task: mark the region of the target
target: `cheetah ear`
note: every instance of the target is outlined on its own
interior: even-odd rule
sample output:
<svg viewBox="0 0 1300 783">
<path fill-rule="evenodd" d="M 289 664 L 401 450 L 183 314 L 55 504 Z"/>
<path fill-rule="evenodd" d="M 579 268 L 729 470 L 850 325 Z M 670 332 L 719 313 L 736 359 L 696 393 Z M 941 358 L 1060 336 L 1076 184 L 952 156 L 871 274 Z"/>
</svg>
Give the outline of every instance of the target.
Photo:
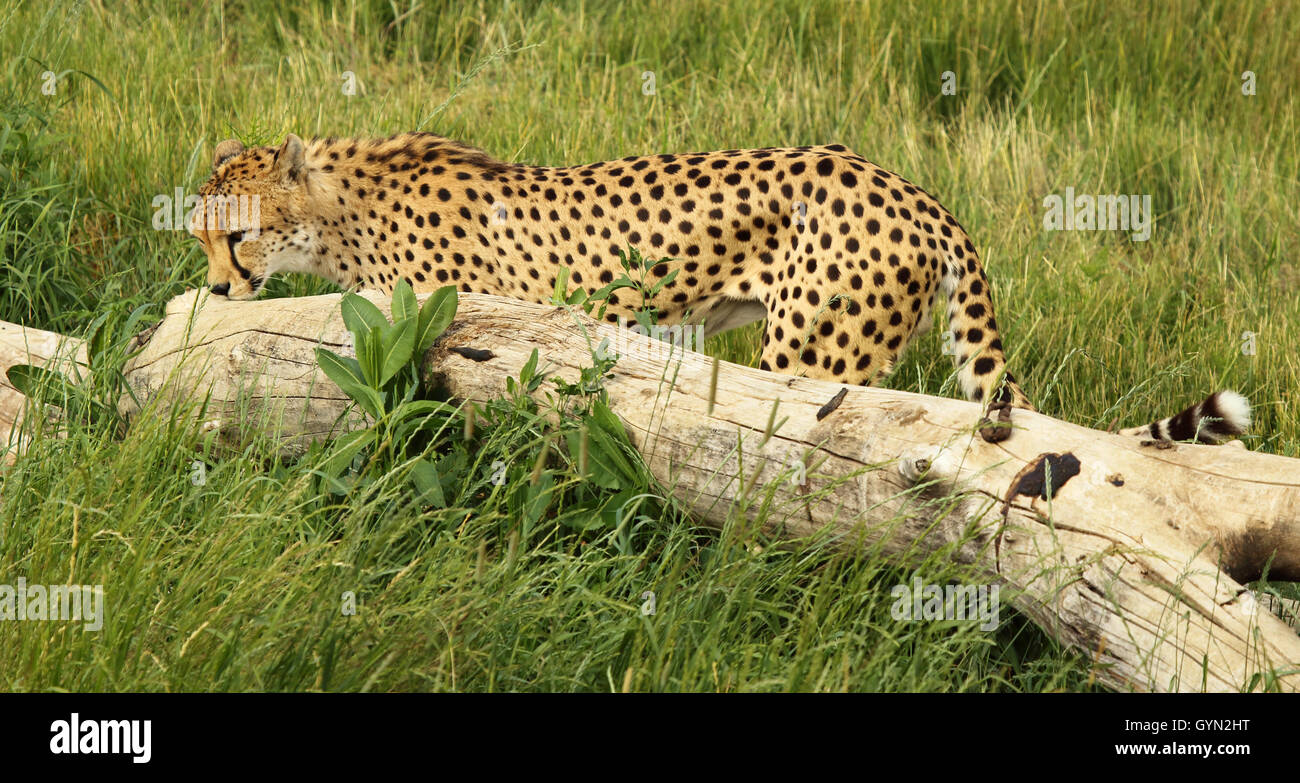
<svg viewBox="0 0 1300 783">
<path fill-rule="evenodd" d="M 244 145 L 239 141 L 235 139 L 228 139 L 219 143 L 215 149 L 213 166 L 214 170 L 226 161 L 244 151 Z"/>
<path fill-rule="evenodd" d="M 305 165 L 305 155 L 303 143 L 299 137 L 291 133 L 286 136 L 282 145 L 275 154 L 274 167 L 285 181 L 295 182 L 301 178 Z"/>
</svg>

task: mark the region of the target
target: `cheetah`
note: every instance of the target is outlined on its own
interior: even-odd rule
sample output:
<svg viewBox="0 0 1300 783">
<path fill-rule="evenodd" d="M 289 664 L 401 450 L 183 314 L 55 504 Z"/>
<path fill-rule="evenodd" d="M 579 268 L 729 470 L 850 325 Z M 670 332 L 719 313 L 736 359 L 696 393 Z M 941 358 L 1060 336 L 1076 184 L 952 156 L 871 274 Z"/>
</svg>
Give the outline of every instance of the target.
<svg viewBox="0 0 1300 783">
<path fill-rule="evenodd" d="M 212 176 L 198 191 L 203 199 L 254 199 L 257 225 L 222 227 L 197 218 L 189 227 L 207 255 L 210 292 L 234 299 L 254 299 L 271 275 L 285 271 L 318 275 L 346 289 L 392 290 L 400 278 L 422 293 L 445 287 L 548 303 L 562 269 L 573 284 L 594 292 L 620 274 L 619 250 L 636 247 L 647 258 L 667 258 L 648 273 L 666 281 L 653 301 L 661 323 L 701 325 L 706 336 L 765 319 L 760 368 L 858 386 L 882 382 L 914 339 L 931 328 L 934 303 L 945 306 L 960 391 L 1006 420 L 1011 408 L 1035 409 L 1007 367 L 989 284 L 974 244 L 953 215 L 925 190 L 839 144 L 642 156 L 558 168 L 504 163 L 471 146 L 429 133 L 405 133 L 385 139 L 318 139 L 307 143 L 290 133 L 280 146 L 247 147 L 233 139 L 216 146 Z M 1223 391 L 1169 419 L 1125 432 L 1161 440 L 1193 439 L 1217 443 L 1244 430 L 1250 411 L 1238 394 Z M 616 290 L 608 296 L 607 320 L 632 319 L 634 302 Z M 985 440 L 1001 440 L 1011 429 L 985 426 Z"/>
</svg>

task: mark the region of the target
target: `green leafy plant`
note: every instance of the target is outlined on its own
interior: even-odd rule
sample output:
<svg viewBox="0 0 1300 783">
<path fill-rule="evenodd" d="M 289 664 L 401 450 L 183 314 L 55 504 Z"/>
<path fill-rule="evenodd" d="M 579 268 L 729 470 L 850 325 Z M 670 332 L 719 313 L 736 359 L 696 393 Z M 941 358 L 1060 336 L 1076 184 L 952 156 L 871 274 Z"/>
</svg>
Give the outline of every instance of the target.
<svg viewBox="0 0 1300 783">
<path fill-rule="evenodd" d="M 551 301 L 557 305 L 579 305 L 589 314 L 595 313 L 597 319 L 603 320 L 608 307 L 610 295 L 619 290 L 631 289 L 640 296 L 640 305 L 635 310 L 635 317 L 638 323 L 647 330 L 657 322 L 658 308 L 652 304 L 660 292 L 676 278 L 679 270 L 671 270 L 658 280 L 651 280 L 651 273 L 656 266 L 669 264 L 675 259 L 663 258 L 655 260 L 645 259 L 637 249 L 629 246 L 626 252 L 619 250 L 618 256 L 623 272 L 620 276 L 598 290 L 589 293 L 581 287 L 572 292 L 567 292 L 568 268 L 562 268 L 557 278 Z"/>
<path fill-rule="evenodd" d="M 530 536 L 547 518 L 572 530 L 619 529 L 622 545 L 631 546 L 631 512 L 657 502 L 646 490 L 653 483 L 636 456 L 621 422 L 609 408 L 603 383 L 616 359 L 597 359 L 573 384 L 559 377 L 550 378 L 557 393 L 544 395 L 540 405 L 534 396 L 547 380 L 535 349 L 516 378 L 507 379 L 505 395 L 469 409 L 437 399 L 439 390 L 424 387 L 418 371 L 423 355 L 456 315 L 456 288 L 440 288 L 419 309 L 409 285 L 401 281 L 394 293 L 391 324 L 375 304 L 353 293 L 343 297 L 342 315 L 356 346 L 355 359 L 318 347 L 318 365 L 372 420 L 370 426 L 343 434 L 321 453 L 314 472 L 332 495 L 379 491 L 394 477 L 408 484 L 413 502 L 422 508 L 505 507 L 510 524 Z"/>
<path fill-rule="evenodd" d="M 592 368 L 583 368 L 576 384 L 554 376 L 555 394 L 544 394 L 542 406 L 532 396 L 547 379 L 538 369 L 539 354 L 535 349 L 519 374 L 519 380 L 507 379 L 507 395 L 486 404 L 482 418 L 501 433 L 524 431 L 535 433 L 532 439 L 499 463 L 507 470 L 496 491 L 504 493 L 511 516 L 522 520 L 525 532 L 531 532 L 546 515 L 573 531 L 620 530 L 620 546 L 632 546 L 626 523 L 635 508 L 658 508 L 659 499 L 647 492 L 654 482 L 641 462 L 619 418 L 609 408 L 603 382 L 615 359 L 597 359 Z"/>
<path fill-rule="evenodd" d="M 336 440 L 329 457 L 318 472 L 336 493 L 345 493 L 352 488 L 342 475 L 348 468 L 369 464 L 383 464 L 382 454 L 404 457 L 419 433 L 433 423 L 439 428 L 453 425 L 457 414 L 454 407 L 423 394 L 419 373 L 422 356 L 453 320 L 458 302 L 454 285 L 437 290 L 419 307 L 411 285 L 400 280 L 392 296 L 392 322 L 370 301 L 354 293 L 345 294 L 341 306 L 342 318 L 353 338 L 356 358 L 340 355 L 324 348 L 316 348 L 317 361 L 323 372 L 341 388 L 374 423 L 367 428 L 350 431 Z M 434 465 L 421 455 L 409 459 L 408 474 L 416 489 L 434 505 L 443 505 L 446 501 Z"/>
</svg>

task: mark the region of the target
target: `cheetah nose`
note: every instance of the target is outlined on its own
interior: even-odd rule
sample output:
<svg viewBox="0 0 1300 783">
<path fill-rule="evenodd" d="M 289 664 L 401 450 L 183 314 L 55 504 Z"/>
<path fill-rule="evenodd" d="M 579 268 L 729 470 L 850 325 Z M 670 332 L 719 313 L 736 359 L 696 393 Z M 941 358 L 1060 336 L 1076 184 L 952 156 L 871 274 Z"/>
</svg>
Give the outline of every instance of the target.
<svg viewBox="0 0 1300 783">
<path fill-rule="evenodd" d="M 215 295 L 227 296 L 230 288 L 230 283 L 221 283 L 216 285 L 210 286 L 211 293 Z"/>
</svg>

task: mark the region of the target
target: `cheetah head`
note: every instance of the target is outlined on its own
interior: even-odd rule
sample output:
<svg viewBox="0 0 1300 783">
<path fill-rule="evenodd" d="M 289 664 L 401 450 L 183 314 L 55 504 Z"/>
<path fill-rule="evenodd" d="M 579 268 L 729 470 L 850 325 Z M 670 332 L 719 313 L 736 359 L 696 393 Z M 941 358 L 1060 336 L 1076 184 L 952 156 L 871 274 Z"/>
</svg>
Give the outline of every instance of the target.
<svg viewBox="0 0 1300 783">
<path fill-rule="evenodd" d="M 212 176 L 199 190 L 200 202 L 191 215 L 188 231 L 201 242 L 208 261 L 207 283 L 213 293 L 236 299 L 255 299 L 270 276 L 281 271 L 312 272 L 312 252 L 321 241 L 308 216 L 309 181 L 311 173 L 306 164 L 304 144 L 298 137 L 290 133 L 278 149 L 273 147 L 246 148 L 239 140 L 225 140 L 216 146 Z"/>
</svg>

